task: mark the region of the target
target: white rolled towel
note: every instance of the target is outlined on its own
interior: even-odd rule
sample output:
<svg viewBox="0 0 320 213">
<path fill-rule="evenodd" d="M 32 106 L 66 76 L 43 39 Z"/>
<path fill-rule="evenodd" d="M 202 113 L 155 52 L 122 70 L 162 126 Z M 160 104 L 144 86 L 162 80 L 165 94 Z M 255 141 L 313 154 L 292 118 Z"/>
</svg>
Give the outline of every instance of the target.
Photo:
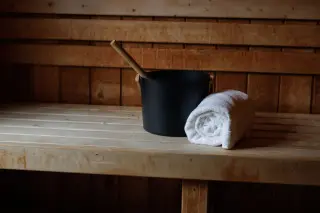
<svg viewBox="0 0 320 213">
<path fill-rule="evenodd" d="M 197 108 L 192 111 L 187 120 L 185 126 L 185 131 L 188 139 L 191 143 L 215 146 L 221 146 L 225 149 L 232 149 L 238 141 L 244 137 L 250 130 L 254 117 L 254 109 L 252 101 L 248 97 L 248 95 L 240 91 L 232 90 L 228 90 L 223 92 L 212 94 L 207 97 L 199 104 Z"/>
</svg>

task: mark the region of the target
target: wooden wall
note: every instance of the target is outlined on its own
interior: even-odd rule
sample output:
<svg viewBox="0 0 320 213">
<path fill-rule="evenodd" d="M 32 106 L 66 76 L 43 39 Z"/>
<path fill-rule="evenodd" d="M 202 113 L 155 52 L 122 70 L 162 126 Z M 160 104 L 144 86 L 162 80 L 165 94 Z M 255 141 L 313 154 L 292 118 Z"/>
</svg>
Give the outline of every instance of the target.
<svg viewBox="0 0 320 213">
<path fill-rule="evenodd" d="M 212 1 L 136 0 L 126 1 L 52 0 L 45 1 L 37 0 L 22 1 L 18 0 L 0 2 L 0 21 L 2 28 L 0 35 L 0 62 L 4 64 L 1 70 L 1 96 L 8 101 L 28 101 L 136 106 L 141 105 L 139 92 L 134 80 L 135 74 L 109 46 L 110 40 L 116 39 L 148 70 L 167 70 L 176 69 L 206 71 L 214 75 L 214 92 L 232 88 L 247 92 L 256 102 L 258 111 L 309 113 L 320 113 L 320 2 L 315 0 L 290 0 L 284 1 L 268 0 L 254 1 L 220 0 Z M 85 209 L 95 208 L 104 211 L 111 210 L 117 207 L 119 212 L 180 212 L 180 181 L 158 179 L 61 174 L 37 174 L 35 180 L 56 186 L 47 188 L 34 181 L 32 173 L 9 173 L 13 178 L 26 177 L 25 181 L 51 195 L 50 200 L 55 197 L 55 203 L 64 199 L 59 196 L 71 197 L 75 195 L 76 199 L 66 199 L 71 212 L 80 212 Z M 280 205 L 301 210 L 302 202 L 312 203 L 306 199 L 301 200 L 301 195 L 307 196 L 310 189 L 294 187 L 287 190 L 286 186 L 271 189 L 266 186 L 228 185 L 221 183 L 211 183 L 215 185 L 211 199 L 220 201 L 210 203 L 210 209 L 218 209 L 222 212 L 230 210 L 230 206 L 221 203 L 237 200 L 237 196 L 257 201 L 256 207 L 247 202 L 237 207 L 244 210 L 256 209 L 264 202 L 271 202 L 274 193 L 292 198 L 285 199 L 277 197 L 273 199 L 275 207 Z M 255 198 L 256 194 L 262 195 L 262 199 Z M 248 191 L 240 194 L 237 190 Z M 43 208 L 54 204 L 44 204 Z M 41 192 L 36 197 L 42 197 Z M 229 198 L 230 193 L 235 195 Z"/>
<path fill-rule="evenodd" d="M 1 46 L 1 59 L 13 63 L 7 77 L 11 79 L 10 90 L 14 94 L 9 96 L 19 100 L 88 104 L 129 105 L 141 105 L 139 92 L 134 81 L 135 74 L 109 46 L 110 40 L 117 39 L 127 48 L 143 67 L 149 70 L 174 69 L 196 70 L 212 72 L 215 76 L 214 92 L 232 88 L 247 92 L 257 102 L 257 110 L 266 111 L 316 113 L 320 111 L 318 86 L 320 69 L 320 53 L 319 1 L 290 0 L 283 3 L 276 1 L 264 1 L 255 3 L 251 1 L 214 1 L 210 4 L 203 1 L 155 1 L 129 1 L 124 4 L 114 0 L 107 4 L 102 1 L 17 1 L 4 1 L 0 6 L 1 17 L 0 22 L 4 29 L 0 32 Z M 114 16 L 115 13 L 123 16 Z M 20 75 L 22 80 L 17 80 Z"/>
</svg>

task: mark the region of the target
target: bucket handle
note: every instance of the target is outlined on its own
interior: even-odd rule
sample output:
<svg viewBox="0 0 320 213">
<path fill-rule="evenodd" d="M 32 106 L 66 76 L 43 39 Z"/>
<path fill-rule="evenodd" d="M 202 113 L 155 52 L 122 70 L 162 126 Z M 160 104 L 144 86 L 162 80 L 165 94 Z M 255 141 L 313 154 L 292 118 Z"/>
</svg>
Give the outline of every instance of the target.
<svg viewBox="0 0 320 213">
<path fill-rule="evenodd" d="M 210 73 L 209 75 L 210 79 L 209 84 L 209 94 L 211 94 L 214 90 L 214 81 L 215 77 L 213 73 Z M 139 90 L 140 95 L 141 97 L 141 87 L 139 82 L 140 76 L 139 74 L 136 74 L 135 79 L 135 81 Z"/>
<path fill-rule="evenodd" d="M 112 40 L 110 44 L 113 49 L 131 66 L 141 77 L 145 78 L 149 78 L 147 72 L 144 71 L 140 66 L 128 53 L 128 52 L 117 43 L 116 40 Z"/>
<path fill-rule="evenodd" d="M 141 87 L 139 82 L 140 76 L 139 74 L 136 74 L 135 81 L 139 90 L 139 93 L 141 97 Z"/>
</svg>

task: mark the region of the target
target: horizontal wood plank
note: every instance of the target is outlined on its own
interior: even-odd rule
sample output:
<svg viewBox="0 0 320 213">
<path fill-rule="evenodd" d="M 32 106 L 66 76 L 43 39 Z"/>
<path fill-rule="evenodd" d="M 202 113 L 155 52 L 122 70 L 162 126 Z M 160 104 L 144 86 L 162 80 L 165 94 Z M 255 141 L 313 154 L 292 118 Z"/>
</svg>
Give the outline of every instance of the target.
<svg viewBox="0 0 320 213">
<path fill-rule="evenodd" d="M 320 55 L 314 53 L 292 52 L 284 52 L 250 51 L 214 49 L 163 49 L 141 48 L 127 48 L 128 52 L 146 69 L 175 69 L 190 70 L 213 71 L 255 72 L 276 73 L 311 74 L 320 74 Z M 117 55 L 111 47 L 95 46 L 57 45 L 34 45 L 11 44 L 7 45 L 1 45 L 2 51 L 0 54 L 0 61 L 19 63 L 50 65 L 73 66 L 104 67 L 111 67 L 124 68 L 128 66 L 119 55 Z M 182 68 L 180 63 L 174 63 L 178 60 L 182 60 Z M 155 58 L 158 60 L 150 60 Z"/>
<path fill-rule="evenodd" d="M 52 1 L 32 0 L 27 1 L 19 0 L 7 0 L 0 3 L 0 12 L 20 13 L 75 14 L 98 15 L 150 16 L 194 17 L 235 18 L 259 18 L 282 19 L 320 19 L 320 2 L 316 0 L 288 0 L 284 1 L 272 0 L 261 0 L 259 1 L 245 0 L 240 1 L 236 0 L 214 0 L 216 1 L 200 0 L 195 1 L 183 0 L 178 1 L 170 0 L 137 0 L 125 1 L 109 0 L 107 3 L 103 0 L 88 1 L 90 0 L 50 0 Z"/>
<path fill-rule="evenodd" d="M 140 123 L 140 131 L 130 133 L 128 125 L 116 130 L 110 127 L 115 125 L 109 122 L 112 116 L 97 116 L 97 113 L 110 112 L 111 107 L 95 106 L 99 111 L 92 111 L 93 106 L 77 106 L 72 110 L 70 105 L 48 108 L 34 104 L 35 110 L 28 104 L 24 110 L 22 105 L 17 106 L 11 106 L 15 110 L 10 114 L 11 108 L 7 107 L 0 116 L 3 120 L 0 127 L 0 168 L 10 169 L 48 171 L 63 172 L 118 175 L 207 180 L 237 181 L 294 184 L 320 185 L 320 173 L 318 169 L 320 165 L 320 142 L 317 130 L 320 126 L 312 126 L 311 130 L 304 127 L 292 126 L 292 123 L 284 124 L 280 120 L 303 121 L 310 121 L 314 119 L 312 115 L 292 114 L 258 113 L 259 121 L 254 127 L 252 138 L 241 142 L 234 150 L 223 150 L 219 147 L 201 146 L 189 143 L 186 138 L 170 138 L 152 135 L 144 131 L 141 125 L 142 120 L 133 120 Z M 27 119 L 20 123 L 10 117 L 17 113 L 17 107 L 26 115 L 31 114 L 31 118 L 41 120 L 34 123 Z M 58 121 L 64 119 L 69 122 L 75 122 L 71 119 L 85 117 L 86 124 L 79 123 L 68 127 L 66 123 L 59 127 L 53 120 Z M 136 110 L 136 108 L 119 108 L 119 114 L 123 113 L 125 109 L 129 112 Z M 270 119 L 275 123 L 275 127 L 268 123 L 261 121 L 264 119 Z M 122 119 L 130 125 L 132 118 Z M 45 119 L 49 116 L 57 119 Z M 99 117 L 101 123 L 96 123 Z M 319 117 L 315 116 L 316 121 Z M 104 137 L 98 138 L 99 135 Z M 282 126 L 279 130 L 278 126 Z"/>
<path fill-rule="evenodd" d="M 214 152 L 210 154 L 201 156 L 193 153 L 187 154 L 179 154 L 167 152 L 152 151 L 148 152 L 142 151 L 119 150 L 110 148 L 96 147 L 97 146 L 80 148 L 72 147 L 58 147 L 50 146 L 46 147 L 39 145 L 26 145 L 25 143 L 5 144 L 2 141 L 0 145 L 1 168 L 10 169 L 71 172 L 90 173 L 122 175 L 179 178 L 190 179 L 205 179 L 231 181 L 238 181 L 300 184 L 319 185 L 319 161 L 306 160 L 278 159 L 269 159 L 256 157 L 260 154 L 266 155 L 268 152 L 257 154 L 251 157 L 237 157 L 218 154 Z M 209 164 L 214 169 L 208 169 Z M 164 147 L 165 150 L 170 147 Z M 311 153 L 304 153 L 307 155 Z"/>
<path fill-rule="evenodd" d="M 74 40 L 109 41 L 115 39 L 128 42 L 155 42 L 178 43 L 203 44 L 231 44 L 238 45 L 291 46 L 314 47 L 320 47 L 320 26 L 314 25 L 283 25 L 234 23 L 190 22 L 148 21 L 126 20 L 101 20 L 79 19 L 39 19 L 31 18 L 27 19 L 15 18 L 0 18 L 0 24 L 7 29 L 0 32 L 0 38 L 13 39 L 41 39 Z"/>
</svg>

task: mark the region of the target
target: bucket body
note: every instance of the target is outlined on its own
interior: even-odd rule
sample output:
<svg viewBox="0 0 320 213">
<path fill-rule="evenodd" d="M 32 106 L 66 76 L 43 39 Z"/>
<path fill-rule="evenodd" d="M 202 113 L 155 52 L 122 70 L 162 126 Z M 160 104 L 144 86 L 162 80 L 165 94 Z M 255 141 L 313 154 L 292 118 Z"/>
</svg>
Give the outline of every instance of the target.
<svg viewBox="0 0 320 213">
<path fill-rule="evenodd" d="M 139 81 L 141 89 L 142 102 L 143 126 L 146 131 L 158 135 L 176 137 L 185 137 L 186 135 L 184 130 L 185 122 L 190 114 L 209 93 L 209 89 L 210 77 L 208 73 L 196 71 L 159 71 L 147 73 L 152 78 L 150 79 L 140 78 Z"/>
</svg>

